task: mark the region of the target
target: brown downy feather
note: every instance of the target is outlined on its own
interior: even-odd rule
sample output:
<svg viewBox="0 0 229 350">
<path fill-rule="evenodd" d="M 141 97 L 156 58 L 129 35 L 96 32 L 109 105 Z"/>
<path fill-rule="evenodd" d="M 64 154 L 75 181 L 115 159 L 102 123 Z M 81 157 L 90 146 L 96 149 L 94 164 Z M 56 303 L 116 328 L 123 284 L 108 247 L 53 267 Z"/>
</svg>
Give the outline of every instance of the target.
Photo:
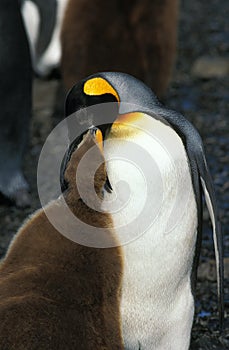
<svg viewBox="0 0 229 350">
<path fill-rule="evenodd" d="M 119 301 L 122 272 L 122 259 L 121 248 L 97 249 L 80 245 L 66 238 L 57 231 L 49 221 L 42 208 L 30 219 L 20 229 L 0 267 L 0 350 L 7 350 L 71 350 L 119 350 L 123 348 L 120 325 Z M 66 179 L 69 185 L 65 198 L 72 212 L 79 215 L 80 219 L 89 225 L 104 227 L 107 235 L 111 236 L 108 226 L 113 226 L 109 215 L 90 209 L 81 199 L 75 183 L 75 175 L 78 164 L 85 153 L 94 145 L 94 161 L 104 162 L 103 156 L 93 137 L 88 133 L 78 150 L 74 151 L 66 169 Z M 105 166 L 103 162 L 95 175 L 95 190 L 101 198 L 106 176 Z M 87 194 L 90 163 L 81 183 Z M 54 201 L 48 205 L 48 210 L 55 212 L 56 208 L 60 209 L 60 202 Z"/>
<path fill-rule="evenodd" d="M 65 85 L 67 89 L 71 88 L 76 82 L 89 75 L 101 71 L 119 71 L 131 74 L 147 83 L 160 98 L 164 94 L 171 77 L 176 52 L 177 34 L 178 0 L 126 0 L 122 1 L 116 0 L 111 2 L 103 0 L 69 0 L 64 18 L 61 37 L 62 45 L 62 73 Z"/>
</svg>

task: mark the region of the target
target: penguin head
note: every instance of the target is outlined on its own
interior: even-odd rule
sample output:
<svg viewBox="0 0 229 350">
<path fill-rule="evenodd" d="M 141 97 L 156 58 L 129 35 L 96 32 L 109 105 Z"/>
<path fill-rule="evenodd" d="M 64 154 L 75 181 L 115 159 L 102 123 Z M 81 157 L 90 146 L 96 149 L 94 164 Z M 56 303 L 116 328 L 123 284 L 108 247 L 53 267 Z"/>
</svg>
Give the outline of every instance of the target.
<svg viewBox="0 0 229 350">
<path fill-rule="evenodd" d="M 83 109 L 93 106 L 96 107 L 101 106 L 101 108 L 94 108 L 92 119 L 85 116 L 84 125 L 85 130 L 86 126 L 91 127 L 90 123 L 92 123 L 96 126 L 99 127 L 105 137 L 105 131 L 111 127 L 111 124 L 117 120 L 118 116 L 138 111 L 145 112 L 152 112 L 152 109 L 159 105 L 158 100 L 149 87 L 137 79 L 130 75 L 123 73 L 105 72 L 92 75 L 82 80 L 74 86 L 68 93 L 65 104 L 65 117 Z M 78 125 L 69 125 L 69 132 L 79 127 L 79 122 Z M 107 122 L 103 119 L 107 117 Z"/>
<path fill-rule="evenodd" d="M 106 129 L 109 129 L 110 123 L 104 123 L 104 115 L 107 115 L 109 120 L 112 122 L 115 120 L 118 113 L 118 107 L 119 97 L 117 92 L 107 80 L 99 76 L 93 76 L 82 80 L 74 86 L 69 92 L 66 99 L 65 108 L 65 116 L 67 117 L 75 113 L 76 118 L 71 118 L 68 123 L 69 135 L 70 141 L 75 139 L 74 135 L 76 130 L 79 133 L 88 129 L 93 125 L 99 127 L 104 137 Z"/>
<path fill-rule="evenodd" d="M 81 111 L 81 118 L 76 117 L 71 119 L 67 118 L 69 135 L 71 143 L 66 153 L 61 166 L 60 179 L 62 192 L 66 190 L 68 186 L 64 173 L 68 162 L 72 153 L 78 146 L 87 130 L 94 125 L 102 131 L 103 141 L 112 135 L 118 137 L 129 136 L 131 128 L 125 125 L 129 122 L 142 117 L 142 112 L 149 113 L 155 106 L 159 105 L 157 98 L 146 85 L 134 77 L 124 73 L 105 72 L 92 75 L 82 80 L 72 87 L 67 96 L 65 104 L 65 117 L 75 114 L 79 116 Z M 76 130 L 79 136 L 75 137 Z M 109 179 L 107 188 L 109 189 Z"/>
</svg>

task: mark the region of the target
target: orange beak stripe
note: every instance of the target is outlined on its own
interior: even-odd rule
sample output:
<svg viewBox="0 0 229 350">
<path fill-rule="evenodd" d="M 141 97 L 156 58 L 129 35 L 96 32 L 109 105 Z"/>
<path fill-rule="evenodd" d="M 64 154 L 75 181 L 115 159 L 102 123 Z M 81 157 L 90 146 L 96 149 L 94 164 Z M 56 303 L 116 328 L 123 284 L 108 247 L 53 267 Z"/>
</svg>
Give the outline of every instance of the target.
<svg viewBox="0 0 229 350">
<path fill-rule="evenodd" d="M 96 130 L 95 139 L 98 147 L 100 148 L 101 152 L 103 152 L 103 139 L 102 132 L 98 129 Z"/>
<path fill-rule="evenodd" d="M 117 119 L 115 120 L 114 124 L 126 124 L 137 121 L 138 120 L 144 116 L 144 113 L 140 112 L 129 112 L 131 113 L 122 114 L 118 115 Z"/>
</svg>

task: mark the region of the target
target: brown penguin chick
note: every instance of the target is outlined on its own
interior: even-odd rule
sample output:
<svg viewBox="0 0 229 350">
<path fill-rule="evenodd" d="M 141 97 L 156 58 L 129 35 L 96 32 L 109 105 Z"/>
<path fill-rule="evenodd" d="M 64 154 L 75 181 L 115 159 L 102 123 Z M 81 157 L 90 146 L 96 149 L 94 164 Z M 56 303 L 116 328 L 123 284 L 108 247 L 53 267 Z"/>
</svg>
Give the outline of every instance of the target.
<svg viewBox="0 0 229 350">
<path fill-rule="evenodd" d="M 119 301 L 122 272 L 122 264 L 121 251 L 119 247 L 103 249 L 99 249 L 80 245 L 66 238 L 54 228 L 48 219 L 43 208 L 36 213 L 22 226 L 11 245 L 7 254 L 0 267 L 0 350 L 7 350 L 53 350 L 97 350 L 119 350 L 123 348 L 120 326 Z M 107 226 L 112 226 L 110 215 L 90 209 L 83 201 L 76 186 L 75 176 L 79 163 L 88 150 L 93 146 L 94 162 L 99 161 L 99 166 L 94 178 L 95 189 L 98 196 L 102 198 L 103 187 L 106 180 L 106 173 L 102 152 L 96 141 L 96 136 L 89 131 L 71 157 L 66 170 L 66 179 L 68 183 L 68 189 L 64 196 L 72 212 L 79 215 L 80 219 L 89 225 L 97 227 L 103 227 L 106 234 L 112 236 Z M 61 216 L 62 202 L 57 200 L 48 204 L 46 213 L 57 211 L 57 215 Z M 81 178 L 83 190 L 87 193 L 90 174 L 91 164 L 88 164 L 87 172 Z M 80 234 L 87 234 L 86 230 Z M 76 228 L 76 238 L 78 233 Z"/>
<path fill-rule="evenodd" d="M 170 80 L 176 52 L 177 32 L 178 0 L 126 0 L 120 1 L 116 0 L 111 2 L 100 0 L 91 1 L 87 0 L 69 0 L 66 10 L 62 28 L 62 73 L 65 85 L 67 89 L 71 88 L 76 82 L 84 77 L 99 71 L 119 71 L 131 74 L 147 83 L 160 98 L 164 94 Z"/>
</svg>

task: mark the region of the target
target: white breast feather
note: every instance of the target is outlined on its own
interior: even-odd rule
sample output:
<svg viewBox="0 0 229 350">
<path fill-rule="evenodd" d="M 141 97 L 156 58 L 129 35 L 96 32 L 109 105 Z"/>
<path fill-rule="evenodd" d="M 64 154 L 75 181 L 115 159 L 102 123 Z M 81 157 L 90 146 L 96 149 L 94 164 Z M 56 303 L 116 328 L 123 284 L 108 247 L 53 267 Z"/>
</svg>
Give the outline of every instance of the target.
<svg viewBox="0 0 229 350">
<path fill-rule="evenodd" d="M 193 297 L 191 293 L 190 276 L 196 238 L 197 222 L 197 210 L 186 153 L 180 138 L 170 127 L 152 118 L 145 133 L 140 132 L 131 139 L 122 139 L 112 138 L 105 143 L 105 158 L 109 160 L 107 164 L 109 180 L 116 193 L 106 195 L 104 205 L 112 214 L 116 234 L 123 246 L 124 258 L 124 273 L 121 308 L 123 335 L 126 349 L 137 350 L 188 350 L 194 310 Z M 135 163 L 129 161 L 127 155 L 133 160 L 133 149 L 137 150 L 140 146 L 142 154 L 141 159 L 136 154 Z M 141 169 L 144 159 L 147 164 Z M 129 141 L 134 142 L 135 146 L 130 146 Z"/>
</svg>

